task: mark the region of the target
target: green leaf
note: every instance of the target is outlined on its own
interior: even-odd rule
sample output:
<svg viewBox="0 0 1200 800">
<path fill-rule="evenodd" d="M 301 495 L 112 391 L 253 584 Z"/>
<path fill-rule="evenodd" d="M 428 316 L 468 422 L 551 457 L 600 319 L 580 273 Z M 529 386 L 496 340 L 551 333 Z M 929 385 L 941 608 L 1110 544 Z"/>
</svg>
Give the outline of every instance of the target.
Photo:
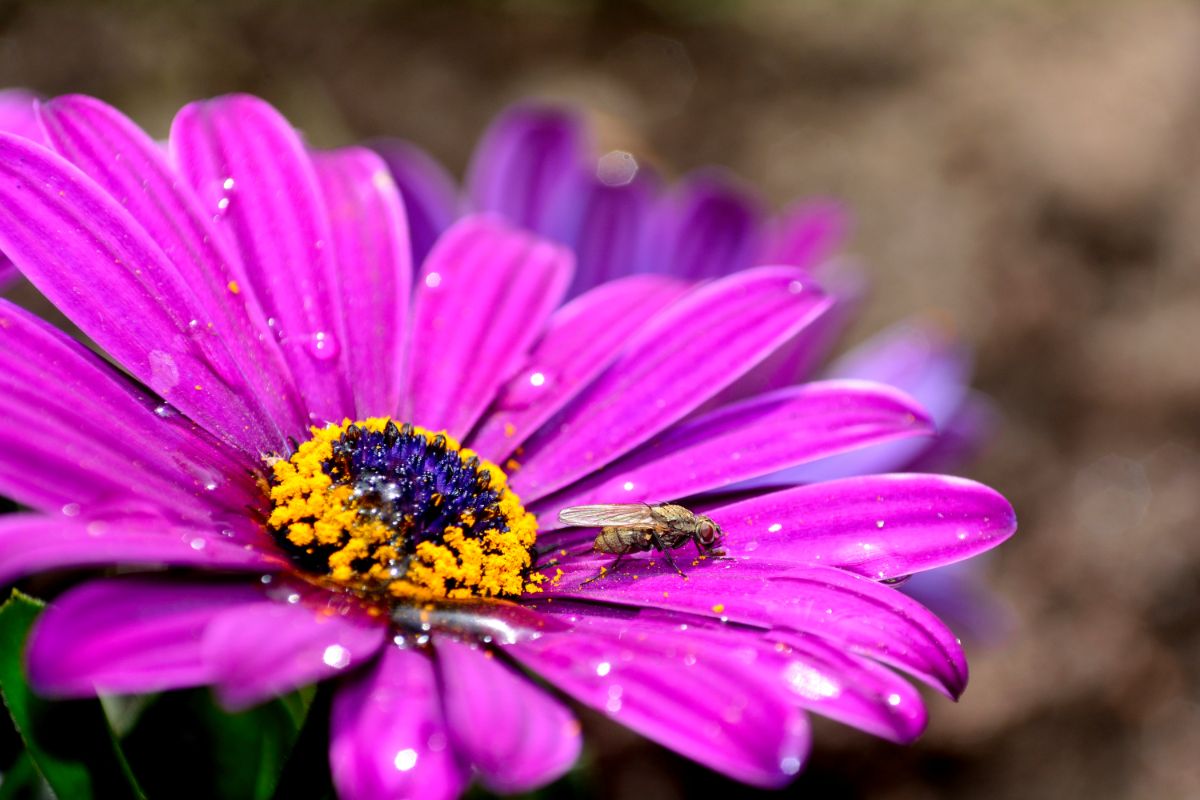
<svg viewBox="0 0 1200 800">
<path fill-rule="evenodd" d="M 0 800 L 23 800 L 44 794 L 43 788 L 44 782 L 27 750 L 21 753 L 11 767 L 3 773 L 3 779 L 0 783 Z"/>
<path fill-rule="evenodd" d="M 274 793 L 275 800 L 322 800 L 333 797 L 334 793 L 328 760 L 330 713 L 332 703 L 333 687 L 329 681 L 317 686 L 309 702 L 303 727 L 287 760 Z"/>
<path fill-rule="evenodd" d="M 145 798 L 131 775 L 98 700 L 46 701 L 34 695 L 25 678 L 22 663 L 25 642 L 32 626 L 43 607 L 43 603 L 14 590 L 12 596 L 0 609 L 0 692 L 33 764 L 45 779 L 58 797 L 85 800 L 93 798 Z"/>
<path fill-rule="evenodd" d="M 236 714 L 223 711 L 206 689 L 165 692 L 144 708 L 122 746 L 140 781 L 152 797 L 189 798 L 220 798 L 266 800 L 272 796 L 285 760 L 297 737 L 299 724 L 293 713 L 304 713 L 301 699 L 291 695 Z"/>
</svg>

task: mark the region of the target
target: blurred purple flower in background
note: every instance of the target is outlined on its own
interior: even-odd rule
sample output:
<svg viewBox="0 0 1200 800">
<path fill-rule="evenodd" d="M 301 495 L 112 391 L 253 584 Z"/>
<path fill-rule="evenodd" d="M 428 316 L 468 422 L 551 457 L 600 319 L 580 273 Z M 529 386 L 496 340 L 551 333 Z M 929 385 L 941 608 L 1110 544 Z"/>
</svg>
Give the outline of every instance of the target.
<svg viewBox="0 0 1200 800">
<path fill-rule="evenodd" d="M 362 148 L 311 152 L 284 118 L 260 100 L 237 95 L 186 106 L 175 118 L 167 152 L 118 112 L 91 98 L 62 97 L 39 107 L 47 148 L 15 135 L 0 135 L 0 246 L 33 285 L 134 379 L 15 305 L 0 300 L 0 491 L 33 511 L 0 518 L 0 582 L 59 567 L 168 565 L 177 571 L 91 580 L 59 597 L 37 623 L 27 652 L 32 683 L 53 696 L 148 692 L 209 683 L 228 707 L 240 708 L 318 680 L 336 679 L 329 758 L 338 792 L 347 798 L 457 795 L 473 776 L 497 792 L 527 791 L 562 774 L 579 753 L 579 728 L 568 708 L 522 671 L 652 739 L 743 782 L 778 787 L 800 770 L 809 746 L 808 710 L 898 742 L 915 739 L 927 720 L 919 694 L 895 669 L 957 698 L 968 677 L 960 643 L 936 616 L 883 582 L 953 563 L 994 547 L 1016 530 L 1012 508 L 997 492 L 959 477 L 883 474 L 832 460 L 852 451 L 893 468 L 879 447 L 926 440 L 934 425 L 919 396 L 934 367 L 913 378 L 896 353 L 827 381 L 793 383 L 828 348 L 841 306 L 814 279 L 842 223 L 836 209 L 821 204 L 763 223 L 752 201 L 705 177 L 668 196 L 608 156 L 598 176 L 581 173 L 573 123 L 523 149 L 529 131 L 502 121 L 475 162 L 468 193 L 477 211 L 454 223 L 453 189 L 427 159 L 386 151 L 408 209 L 379 156 Z M 590 538 L 556 523 L 557 510 L 580 503 L 674 501 L 705 510 L 724 529 L 727 559 L 685 560 L 686 581 L 651 553 L 586 584 L 612 558 L 591 553 Z"/>
</svg>

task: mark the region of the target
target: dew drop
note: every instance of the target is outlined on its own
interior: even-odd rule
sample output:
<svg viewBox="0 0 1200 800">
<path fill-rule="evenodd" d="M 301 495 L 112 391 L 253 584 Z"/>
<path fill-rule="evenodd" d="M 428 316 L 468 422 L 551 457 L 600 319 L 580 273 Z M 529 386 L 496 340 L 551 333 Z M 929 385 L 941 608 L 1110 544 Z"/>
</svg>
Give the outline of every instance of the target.
<svg viewBox="0 0 1200 800">
<path fill-rule="evenodd" d="M 533 373 L 529 376 L 529 382 L 531 386 L 540 387 L 546 383 L 546 375 L 542 372 L 538 371 Z"/>
<path fill-rule="evenodd" d="M 877 520 L 876 523 L 877 528 L 878 528 L 882 529 L 885 525 L 886 524 L 884 520 Z"/>
<path fill-rule="evenodd" d="M 227 191 L 234 189 L 235 182 L 234 178 L 228 177 L 222 182 L 222 188 Z"/>
<path fill-rule="evenodd" d="M 308 348 L 311 355 L 315 358 L 322 361 L 328 361 L 337 357 L 339 350 L 339 346 L 336 339 L 332 334 L 325 332 L 315 332 L 310 338 L 308 342 Z"/>
<path fill-rule="evenodd" d="M 333 644 L 325 648 L 322 658 L 324 664 L 334 669 L 342 669 L 349 665 L 350 661 L 350 653 L 348 649 L 341 645 Z"/>
<path fill-rule="evenodd" d="M 205 540 L 201 538 L 193 538 L 190 543 L 190 547 L 194 550 L 199 551 L 204 549 L 206 545 Z"/>
<path fill-rule="evenodd" d="M 407 748 L 397 752 L 394 759 L 394 765 L 397 770 L 403 772 L 409 771 L 415 767 L 419 756 L 414 748 Z"/>
<path fill-rule="evenodd" d="M 430 751 L 435 752 L 440 752 L 444 750 L 448 743 L 445 735 L 440 732 L 434 732 L 427 738 L 427 746 Z"/>
<path fill-rule="evenodd" d="M 781 772 L 787 775 L 794 775 L 798 773 L 801 765 L 800 758 L 789 756 L 781 759 L 779 764 Z"/>
<path fill-rule="evenodd" d="M 607 676 L 611 670 L 611 663 L 607 662 L 600 662 L 596 667 L 596 674 L 601 677 Z"/>
<path fill-rule="evenodd" d="M 631 491 L 635 488 L 635 484 L 631 481 L 625 481 L 622 488 L 626 491 Z"/>
<path fill-rule="evenodd" d="M 161 418 L 166 419 L 172 418 L 179 415 L 179 411 L 169 404 L 164 403 L 156 406 L 154 410 L 155 415 Z"/>
<path fill-rule="evenodd" d="M 804 285 L 801 281 L 793 280 L 788 285 L 788 291 L 793 294 L 798 294 L 804 291 Z"/>
<path fill-rule="evenodd" d="M 81 509 L 79 503 L 67 503 L 62 506 L 61 511 L 63 515 L 70 517 L 74 517 L 79 515 Z"/>
<path fill-rule="evenodd" d="M 437 288 L 442 283 L 442 276 L 436 272 L 430 272 L 425 276 L 424 281 L 425 285 L 429 288 Z"/>
<path fill-rule="evenodd" d="M 774 523 L 768 527 L 768 532 L 772 533 L 776 533 L 782 530 L 782 524 L 778 523 Z"/>
<path fill-rule="evenodd" d="M 890 706 L 897 706 L 900 704 L 902 699 L 900 695 L 893 693 L 888 696 L 887 701 Z"/>
</svg>

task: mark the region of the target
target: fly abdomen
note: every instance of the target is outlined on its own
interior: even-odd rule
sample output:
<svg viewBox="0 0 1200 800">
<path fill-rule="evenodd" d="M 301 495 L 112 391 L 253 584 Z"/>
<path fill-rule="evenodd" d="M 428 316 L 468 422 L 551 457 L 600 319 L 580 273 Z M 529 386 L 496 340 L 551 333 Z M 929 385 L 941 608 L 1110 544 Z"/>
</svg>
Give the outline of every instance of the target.
<svg viewBox="0 0 1200 800">
<path fill-rule="evenodd" d="M 651 549 L 652 545 L 652 537 L 646 531 L 615 527 L 605 527 L 595 540 L 594 551 L 618 555 L 622 555 Z"/>
</svg>

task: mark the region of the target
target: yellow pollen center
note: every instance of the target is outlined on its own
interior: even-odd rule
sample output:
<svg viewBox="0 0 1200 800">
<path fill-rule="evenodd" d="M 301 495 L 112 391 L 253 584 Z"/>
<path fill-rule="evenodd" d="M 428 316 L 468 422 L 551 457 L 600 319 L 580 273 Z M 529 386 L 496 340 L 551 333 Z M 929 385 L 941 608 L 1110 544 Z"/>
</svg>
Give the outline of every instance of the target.
<svg viewBox="0 0 1200 800">
<path fill-rule="evenodd" d="M 509 488 L 505 472 L 446 435 L 410 425 L 398 427 L 385 417 L 311 428 L 312 436 L 287 459 L 268 459 L 272 473 L 270 528 L 280 545 L 311 581 L 344 587 L 377 601 L 513 596 L 538 591 L 547 577 L 531 570 L 538 523 Z M 448 495 L 428 487 L 445 485 Z"/>
</svg>

